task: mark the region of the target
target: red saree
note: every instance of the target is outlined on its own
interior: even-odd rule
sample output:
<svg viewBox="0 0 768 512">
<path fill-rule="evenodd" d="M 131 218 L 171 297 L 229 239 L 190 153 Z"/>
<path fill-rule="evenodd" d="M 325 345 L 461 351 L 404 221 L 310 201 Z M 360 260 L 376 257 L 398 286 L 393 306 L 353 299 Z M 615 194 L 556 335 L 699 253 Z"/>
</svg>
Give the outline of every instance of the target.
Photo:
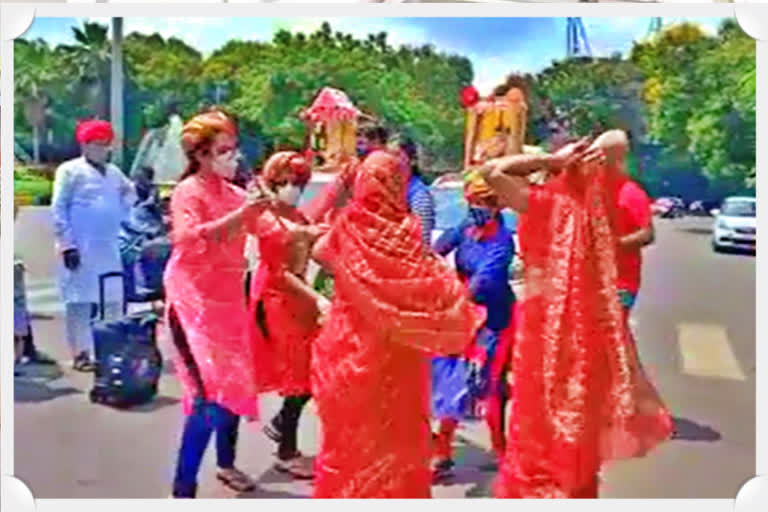
<svg viewBox="0 0 768 512">
<path fill-rule="evenodd" d="M 294 396 L 310 393 L 310 342 L 318 331 L 317 321 L 318 311 L 314 301 L 295 291 L 286 282 L 284 274 L 287 270 L 298 276 L 304 275 L 308 261 L 311 243 L 304 228 L 309 223 L 299 210 L 293 209 L 286 216 L 280 218 L 271 211 L 264 212 L 259 218 L 257 225 L 257 233 L 261 256 L 261 261 L 252 282 L 250 305 L 251 333 L 253 340 L 255 361 L 260 392 L 277 391 L 284 396 Z M 262 328 L 258 324 L 256 318 L 259 309 L 264 315 Z"/>
<path fill-rule="evenodd" d="M 472 302 L 466 290 L 453 271 L 422 249 L 420 222 L 407 212 L 405 193 L 407 177 L 399 171 L 397 159 L 385 152 L 375 152 L 363 163 L 355 183 L 353 201 L 341 213 L 324 241 L 323 260 L 329 261 L 335 276 L 335 297 L 328 319 L 313 345 L 312 388 L 322 425 L 323 438 L 316 464 L 315 498 L 430 498 L 431 476 L 429 466 L 431 447 L 429 416 L 429 355 L 459 353 L 469 344 L 485 316 Z"/>
<path fill-rule="evenodd" d="M 518 319 L 513 359 L 513 401 L 507 449 L 494 490 L 498 498 L 597 498 L 597 474 L 603 463 L 610 459 L 640 456 L 670 436 L 672 424 L 668 413 L 642 371 L 617 297 L 615 242 L 612 227 L 613 211 L 604 169 L 591 169 L 586 178 L 578 172 L 565 173 L 543 187 L 532 187 L 527 212 L 523 217 L 524 232 L 525 296 Z"/>
</svg>

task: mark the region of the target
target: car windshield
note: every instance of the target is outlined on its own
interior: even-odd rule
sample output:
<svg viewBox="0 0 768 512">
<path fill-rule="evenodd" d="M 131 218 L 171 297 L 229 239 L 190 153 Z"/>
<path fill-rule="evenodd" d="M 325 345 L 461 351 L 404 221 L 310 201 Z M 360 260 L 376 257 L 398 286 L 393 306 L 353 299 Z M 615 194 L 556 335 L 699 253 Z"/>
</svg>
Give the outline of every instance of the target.
<svg viewBox="0 0 768 512">
<path fill-rule="evenodd" d="M 735 217 L 756 217 L 756 202 L 752 201 L 726 201 L 723 205 L 721 214 L 724 216 Z"/>
</svg>

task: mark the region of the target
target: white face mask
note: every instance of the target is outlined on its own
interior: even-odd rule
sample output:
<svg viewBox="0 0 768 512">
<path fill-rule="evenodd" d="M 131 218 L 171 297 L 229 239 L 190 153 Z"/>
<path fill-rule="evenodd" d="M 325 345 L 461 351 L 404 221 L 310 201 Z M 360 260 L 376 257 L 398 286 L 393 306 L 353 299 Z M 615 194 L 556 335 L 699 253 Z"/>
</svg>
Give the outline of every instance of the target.
<svg viewBox="0 0 768 512">
<path fill-rule="evenodd" d="M 227 180 L 231 180 L 234 179 L 238 164 L 239 153 L 236 151 L 231 151 L 214 157 L 212 164 L 212 171 L 221 177 Z"/>
<path fill-rule="evenodd" d="M 290 184 L 280 187 L 277 191 L 277 196 L 279 200 L 291 206 L 297 206 L 301 193 L 301 189 L 297 186 Z"/>
<path fill-rule="evenodd" d="M 100 165 L 104 165 L 108 162 L 110 154 L 110 146 L 96 143 L 89 143 L 82 146 L 82 154 L 90 161 Z"/>
</svg>

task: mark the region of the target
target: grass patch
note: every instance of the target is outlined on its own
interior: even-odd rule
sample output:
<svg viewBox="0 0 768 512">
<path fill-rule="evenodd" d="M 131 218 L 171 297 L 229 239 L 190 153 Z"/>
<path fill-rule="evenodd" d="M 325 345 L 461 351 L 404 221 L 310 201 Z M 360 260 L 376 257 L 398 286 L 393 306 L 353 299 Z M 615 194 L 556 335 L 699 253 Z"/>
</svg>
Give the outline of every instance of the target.
<svg viewBox="0 0 768 512">
<path fill-rule="evenodd" d="M 25 196 L 33 198 L 41 196 L 50 196 L 52 193 L 52 183 L 44 180 L 14 180 L 14 192 L 16 196 Z"/>
</svg>

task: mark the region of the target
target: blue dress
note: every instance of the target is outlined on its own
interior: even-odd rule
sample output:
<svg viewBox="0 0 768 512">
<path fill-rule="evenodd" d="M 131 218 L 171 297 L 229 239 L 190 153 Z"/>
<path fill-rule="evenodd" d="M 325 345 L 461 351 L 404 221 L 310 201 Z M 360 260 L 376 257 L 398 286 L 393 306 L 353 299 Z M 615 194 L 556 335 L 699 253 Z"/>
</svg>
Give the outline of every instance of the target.
<svg viewBox="0 0 768 512">
<path fill-rule="evenodd" d="M 434 244 L 432 249 L 444 256 L 455 250 L 456 267 L 460 276 L 467 280 L 472 299 L 487 308 L 487 320 L 485 326 L 478 332 L 476 343 L 486 351 L 486 364 L 481 368 L 474 368 L 464 357 L 435 357 L 432 362 L 432 408 L 434 417 L 461 419 L 471 414 L 472 401 L 489 393 L 487 387 L 491 364 L 500 334 L 510 323 L 512 305 L 516 299 L 509 283 L 509 270 L 515 251 L 514 240 L 511 232 L 505 227 L 502 215 L 497 215 L 498 228 L 494 234 L 486 238 L 476 239 L 468 234 L 472 224 L 468 217 L 459 226 L 446 230 Z"/>
</svg>

